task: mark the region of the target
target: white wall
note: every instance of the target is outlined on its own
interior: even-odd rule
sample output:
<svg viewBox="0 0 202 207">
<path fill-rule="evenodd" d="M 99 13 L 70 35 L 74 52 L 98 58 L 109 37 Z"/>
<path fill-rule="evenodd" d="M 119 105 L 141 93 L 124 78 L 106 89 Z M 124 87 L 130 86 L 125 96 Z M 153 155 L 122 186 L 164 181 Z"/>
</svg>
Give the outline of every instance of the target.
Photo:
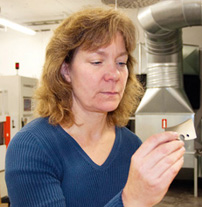
<svg viewBox="0 0 202 207">
<path fill-rule="evenodd" d="M 11 30 L 6 31 L 8 32 L 0 31 L 0 75 L 15 75 L 17 72 L 15 69 L 15 62 L 20 62 L 20 68 L 18 71 L 19 75 L 31 77 L 36 77 L 36 78 L 40 77 L 43 65 L 45 54 L 45 49 L 48 42 L 53 32 L 42 32 L 38 33 L 34 36 L 26 35 L 22 33 Z"/>
</svg>

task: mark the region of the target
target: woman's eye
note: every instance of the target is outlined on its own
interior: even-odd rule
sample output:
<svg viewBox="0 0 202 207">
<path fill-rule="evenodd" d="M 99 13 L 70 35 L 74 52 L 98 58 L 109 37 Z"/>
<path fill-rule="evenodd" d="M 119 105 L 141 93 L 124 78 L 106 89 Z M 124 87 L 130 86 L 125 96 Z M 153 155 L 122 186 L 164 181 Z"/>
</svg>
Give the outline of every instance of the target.
<svg viewBox="0 0 202 207">
<path fill-rule="evenodd" d="M 127 64 L 126 62 L 118 62 L 118 65 L 123 67 L 124 66 L 128 65 Z"/>
<path fill-rule="evenodd" d="M 91 64 L 94 65 L 99 65 L 103 62 L 99 61 L 92 61 Z"/>
</svg>

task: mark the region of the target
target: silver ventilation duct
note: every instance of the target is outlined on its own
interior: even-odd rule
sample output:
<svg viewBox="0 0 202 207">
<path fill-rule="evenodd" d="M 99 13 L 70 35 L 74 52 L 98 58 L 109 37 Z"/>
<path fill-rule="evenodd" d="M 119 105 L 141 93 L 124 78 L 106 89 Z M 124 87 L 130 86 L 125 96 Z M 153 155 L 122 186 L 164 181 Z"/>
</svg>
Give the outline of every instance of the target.
<svg viewBox="0 0 202 207">
<path fill-rule="evenodd" d="M 182 65 L 182 28 L 191 26 L 202 25 L 202 0 L 166 0 L 168 1 L 163 1 L 151 6 L 141 10 L 138 15 L 139 22 L 145 31 L 145 43 L 147 51 L 147 88 L 172 88 L 176 91 L 180 90 L 186 100 L 186 102 L 182 105 L 190 112 L 192 111 L 185 95 L 182 89 L 183 88 L 182 73 L 183 66 Z M 166 107 L 167 112 L 178 111 L 182 111 L 182 107 L 180 103 L 180 108 Z M 143 110 L 139 106 L 139 111 Z"/>
<path fill-rule="evenodd" d="M 182 42 L 182 28 L 202 25 L 202 0 L 166 0 L 147 7 L 140 10 L 138 15 L 138 19 L 145 32 L 145 45 L 147 53 L 147 88 L 144 96 L 136 112 L 135 130 L 138 136 L 139 136 L 144 140 L 153 133 L 157 133 L 164 130 L 164 128 L 173 126 L 183 122 L 190 118 L 194 119 L 194 112 L 184 91 L 183 86 Z M 195 151 L 194 146 L 194 142 L 189 141 L 185 144 L 187 155 L 194 154 Z M 193 167 L 193 159 L 185 161 L 185 167 Z"/>
</svg>

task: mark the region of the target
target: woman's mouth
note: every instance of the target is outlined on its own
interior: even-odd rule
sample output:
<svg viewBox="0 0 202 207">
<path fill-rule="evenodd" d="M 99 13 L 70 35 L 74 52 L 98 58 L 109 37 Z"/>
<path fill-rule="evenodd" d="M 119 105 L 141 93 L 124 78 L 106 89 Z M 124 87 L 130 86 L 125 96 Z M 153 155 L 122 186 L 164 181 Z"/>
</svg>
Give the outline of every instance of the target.
<svg viewBox="0 0 202 207">
<path fill-rule="evenodd" d="M 117 95 L 118 93 L 119 92 L 107 91 L 106 92 L 102 92 L 103 94 L 110 95 Z"/>
</svg>

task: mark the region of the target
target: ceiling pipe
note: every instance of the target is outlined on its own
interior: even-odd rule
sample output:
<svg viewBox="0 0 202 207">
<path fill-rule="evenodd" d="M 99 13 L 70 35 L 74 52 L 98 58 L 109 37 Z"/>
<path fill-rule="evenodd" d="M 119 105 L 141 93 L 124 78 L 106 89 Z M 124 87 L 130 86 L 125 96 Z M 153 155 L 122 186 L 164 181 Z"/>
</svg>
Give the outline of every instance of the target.
<svg viewBox="0 0 202 207">
<path fill-rule="evenodd" d="M 165 0 L 140 10 L 138 17 L 140 23 L 146 32 L 149 33 L 153 34 L 166 33 L 166 31 L 173 31 L 177 29 L 190 26 L 194 26 L 201 25 L 202 23 L 202 1 L 200 0 Z"/>
<path fill-rule="evenodd" d="M 140 10 L 138 15 L 138 19 L 141 25 L 145 32 L 145 44 L 147 52 L 147 88 L 154 87 L 174 87 L 179 88 L 183 86 L 182 79 L 182 28 L 186 27 L 202 25 L 202 0 L 165 0 Z"/>
</svg>

